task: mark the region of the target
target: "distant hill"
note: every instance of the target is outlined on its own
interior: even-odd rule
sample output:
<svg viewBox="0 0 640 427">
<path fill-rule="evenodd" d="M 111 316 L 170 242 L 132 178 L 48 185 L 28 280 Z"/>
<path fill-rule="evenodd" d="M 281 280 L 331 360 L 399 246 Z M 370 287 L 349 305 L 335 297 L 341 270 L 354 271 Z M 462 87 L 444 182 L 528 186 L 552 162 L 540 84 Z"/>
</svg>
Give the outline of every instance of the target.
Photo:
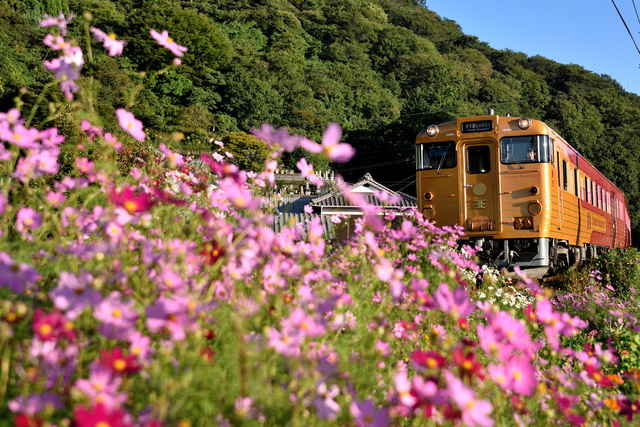
<svg viewBox="0 0 640 427">
<path fill-rule="evenodd" d="M 640 97 L 626 91 L 609 76 L 591 73 L 578 65 L 563 65 L 542 57 L 493 48 L 464 33 L 454 21 L 443 19 L 415 0 L 118 0 L 0 0 L 0 82 L 0 110 L 9 109 L 22 86 L 31 90 L 22 98 L 28 109 L 51 76 L 42 65 L 42 60 L 53 56 L 41 41 L 46 32 L 37 25 L 43 12 L 55 16 L 59 10 L 77 15 L 68 32 L 86 49 L 85 27 L 88 12 L 92 13 L 90 24 L 129 42 L 122 57 L 109 58 L 97 43 L 92 43 L 94 62 L 83 69 L 84 77 L 99 83 L 94 108 L 103 115 L 105 128 L 115 127 L 114 110 L 127 104 L 142 77 L 138 70 L 155 71 L 171 61 L 171 54 L 161 51 L 149 36 L 149 29 L 166 29 L 177 42 L 189 48 L 181 67 L 151 79 L 137 95 L 132 112 L 144 122 L 152 138 L 163 139 L 178 129 L 188 137 L 182 143 L 206 145 L 210 138 L 221 138 L 228 132 L 246 131 L 267 122 L 319 140 L 326 124 L 333 121 L 342 125 L 345 139 L 359 150 L 355 160 L 340 170 L 350 180 L 368 173 L 391 189 L 412 192 L 414 136 L 426 126 L 468 115 L 483 114 L 491 107 L 500 115 L 526 116 L 546 121 L 627 194 L 635 230 L 640 227 L 640 135 Z M 303 153 L 293 153 L 287 166 L 292 167 Z M 49 88 L 49 93 L 64 101 L 58 91 Z M 48 112 L 44 107 L 37 112 L 42 120 Z"/>
</svg>

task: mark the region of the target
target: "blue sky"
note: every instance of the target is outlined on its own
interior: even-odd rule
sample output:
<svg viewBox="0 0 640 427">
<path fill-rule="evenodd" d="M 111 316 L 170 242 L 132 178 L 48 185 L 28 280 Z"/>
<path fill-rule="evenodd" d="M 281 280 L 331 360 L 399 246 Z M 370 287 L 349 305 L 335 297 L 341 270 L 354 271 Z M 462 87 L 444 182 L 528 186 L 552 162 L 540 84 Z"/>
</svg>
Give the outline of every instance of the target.
<svg viewBox="0 0 640 427">
<path fill-rule="evenodd" d="M 508 49 L 532 56 L 539 55 L 563 64 L 577 64 L 592 72 L 609 75 L 629 91 L 640 95 L 640 56 L 611 0 L 541 0 L 533 2 L 496 0 L 426 0 L 426 7 L 442 17 L 456 21 L 465 34 L 474 36 L 498 50 Z M 636 42 L 640 47 L 640 27 L 632 0 L 614 0 L 628 26 Z M 640 13 L 640 0 L 634 1 Z"/>
</svg>

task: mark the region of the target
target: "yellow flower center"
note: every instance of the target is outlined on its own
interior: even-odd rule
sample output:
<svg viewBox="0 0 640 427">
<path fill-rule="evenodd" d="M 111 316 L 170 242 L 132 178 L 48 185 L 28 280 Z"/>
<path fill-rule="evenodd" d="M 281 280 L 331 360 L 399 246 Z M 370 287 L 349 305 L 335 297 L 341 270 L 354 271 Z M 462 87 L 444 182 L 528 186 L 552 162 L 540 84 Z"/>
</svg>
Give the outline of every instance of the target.
<svg viewBox="0 0 640 427">
<path fill-rule="evenodd" d="M 122 359 L 118 359 L 113 362 L 113 366 L 116 371 L 123 371 L 126 367 L 126 362 Z"/>
</svg>

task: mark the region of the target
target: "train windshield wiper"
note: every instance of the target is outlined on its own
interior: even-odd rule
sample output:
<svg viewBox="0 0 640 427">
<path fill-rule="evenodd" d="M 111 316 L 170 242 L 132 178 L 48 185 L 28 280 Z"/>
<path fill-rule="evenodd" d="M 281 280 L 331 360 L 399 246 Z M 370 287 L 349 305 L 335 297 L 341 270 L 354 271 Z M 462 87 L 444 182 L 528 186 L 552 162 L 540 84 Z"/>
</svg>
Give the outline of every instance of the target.
<svg viewBox="0 0 640 427">
<path fill-rule="evenodd" d="M 446 151 L 442 156 L 437 170 L 437 174 L 440 174 L 441 169 L 443 165 L 445 158 L 447 154 Z"/>
<path fill-rule="evenodd" d="M 520 167 L 520 169 L 524 169 L 524 166 L 510 153 L 512 152 L 507 151 L 507 155 L 508 159 L 510 156 Z"/>
</svg>

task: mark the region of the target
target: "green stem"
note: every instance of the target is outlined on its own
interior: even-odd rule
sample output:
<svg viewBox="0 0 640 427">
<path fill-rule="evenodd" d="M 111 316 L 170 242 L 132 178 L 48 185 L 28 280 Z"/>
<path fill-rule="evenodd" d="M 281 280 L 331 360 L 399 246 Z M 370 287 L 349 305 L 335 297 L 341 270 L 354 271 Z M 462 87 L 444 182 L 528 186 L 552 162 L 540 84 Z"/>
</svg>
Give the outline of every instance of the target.
<svg viewBox="0 0 640 427">
<path fill-rule="evenodd" d="M 44 86 L 36 102 L 33 106 L 30 112 L 30 114 L 26 121 L 24 126 L 27 128 L 29 127 L 32 120 L 36 112 L 39 105 L 43 99 L 45 94 L 49 87 L 60 82 L 60 80 L 56 80 L 48 83 Z"/>
<path fill-rule="evenodd" d="M 2 357 L 1 363 L 0 391 L 0 406 L 2 406 L 4 402 L 5 397 L 8 384 L 9 376 L 10 363 L 11 349 L 11 345 L 6 345 L 3 352 Z"/>
</svg>

